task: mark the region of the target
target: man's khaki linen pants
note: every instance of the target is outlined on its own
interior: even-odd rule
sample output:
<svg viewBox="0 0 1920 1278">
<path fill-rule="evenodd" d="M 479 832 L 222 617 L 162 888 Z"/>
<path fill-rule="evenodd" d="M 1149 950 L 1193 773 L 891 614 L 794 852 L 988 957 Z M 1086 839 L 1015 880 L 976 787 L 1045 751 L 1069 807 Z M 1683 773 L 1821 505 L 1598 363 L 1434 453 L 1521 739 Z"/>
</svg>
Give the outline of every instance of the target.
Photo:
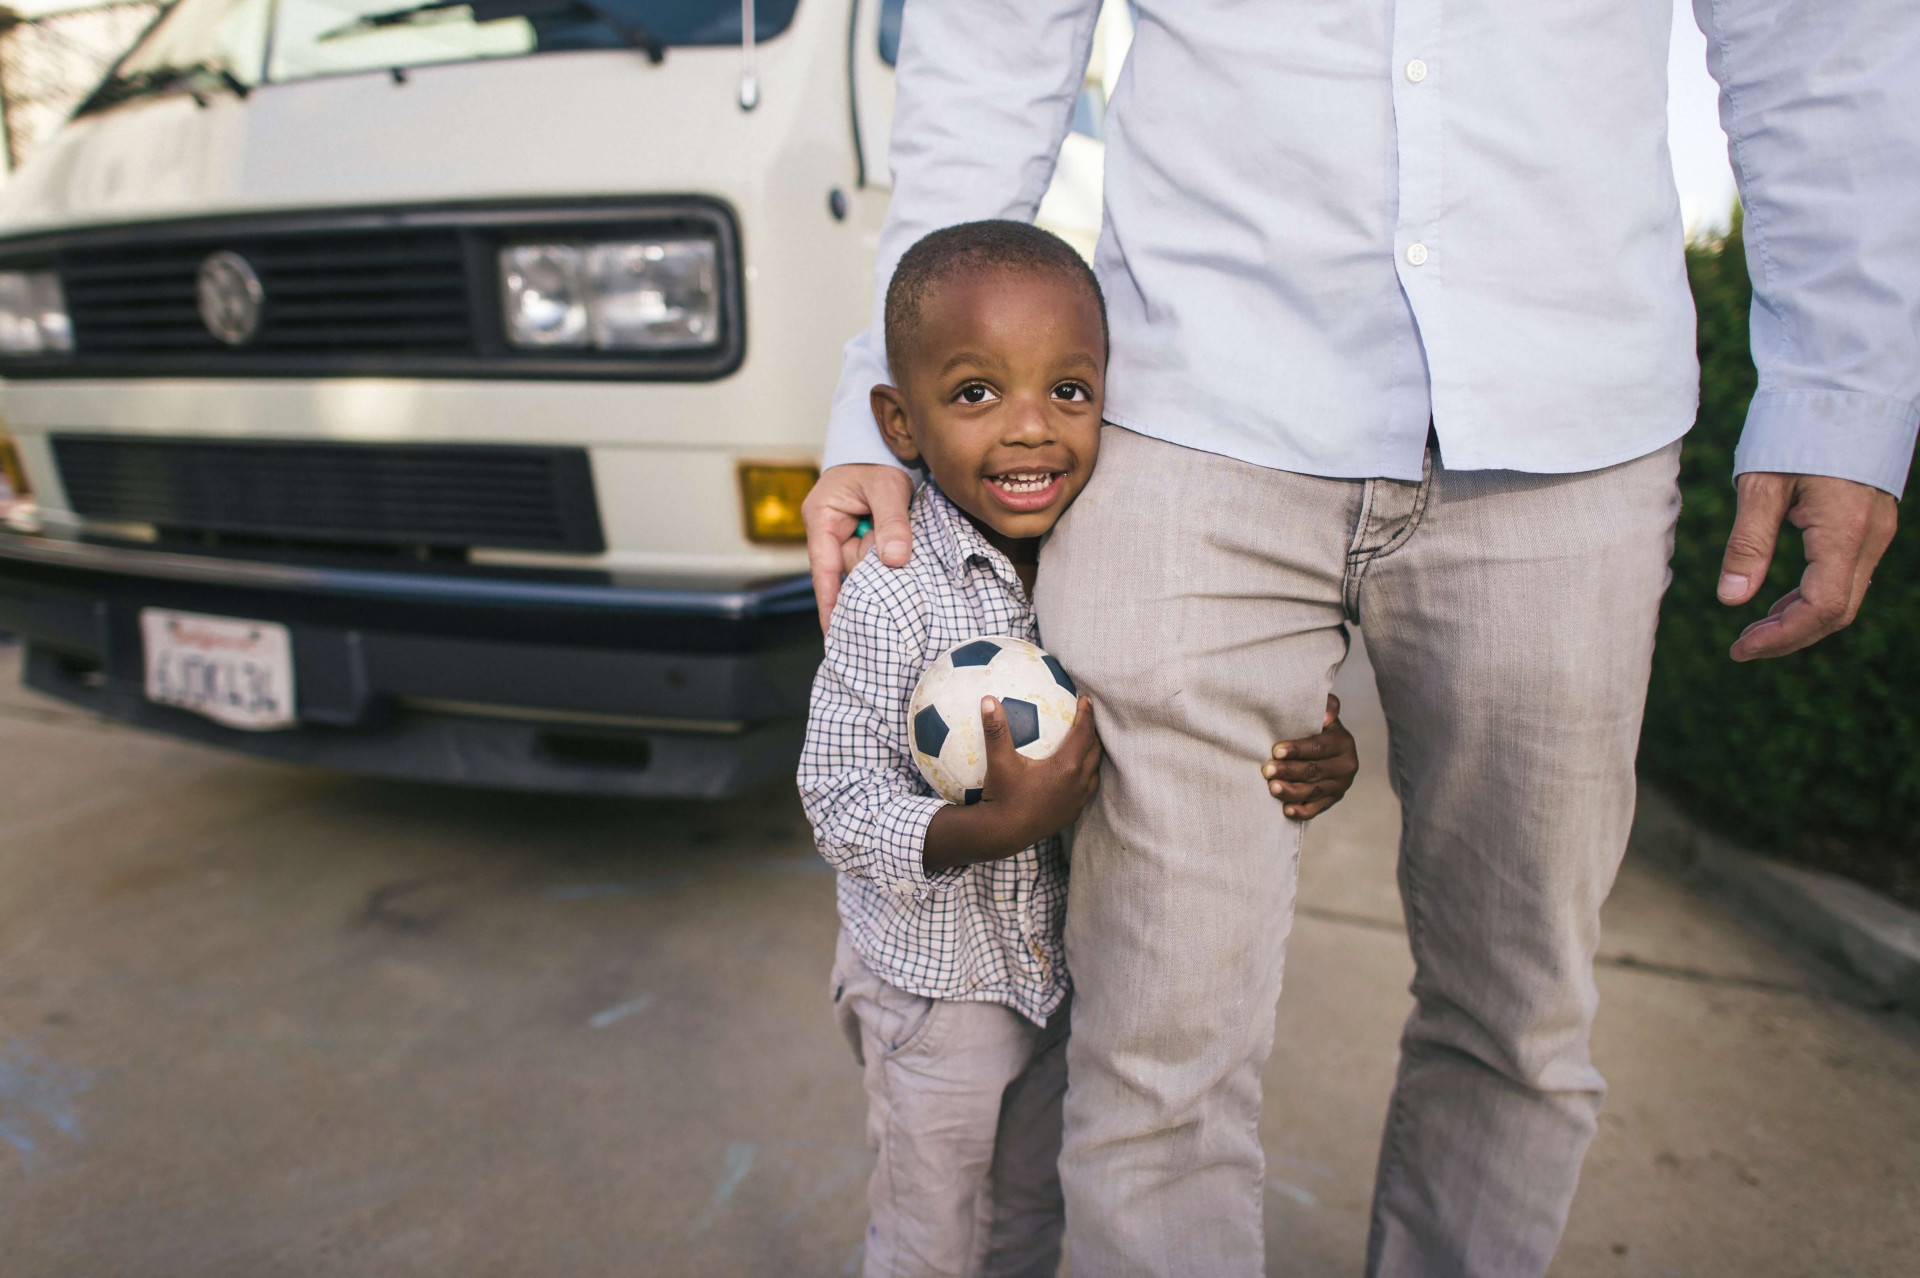
<svg viewBox="0 0 1920 1278">
<path fill-rule="evenodd" d="M 1286 818 L 1258 772 L 1272 742 L 1318 731 L 1331 679 L 1348 651 L 1348 623 L 1363 626 L 1391 736 L 1385 767 L 1404 811 L 1398 875 L 1417 974 L 1376 1179 L 1367 1272 L 1391 1275 L 1540 1275 L 1555 1251 L 1605 1088 L 1589 1057 L 1599 912 L 1623 852 L 1634 804 L 1634 758 L 1676 515 L 1678 444 L 1608 469 L 1570 476 L 1446 470 L 1431 446 L 1422 482 L 1328 480 L 1268 469 L 1106 427 L 1095 477 L 1046 544 L 1036 602 L 1043 639 L 1097 704 L 1106 759 L 1098 795 L 1080 819 L 1073 849 L 1065 946 L 1075 985 L 1062 1163 L 1069 1254 L 1077 1278 L 1250 1276 L 1263 1273 L 1260 1069 L 1271 1050 L 1304 826 Z"/>
</svg>

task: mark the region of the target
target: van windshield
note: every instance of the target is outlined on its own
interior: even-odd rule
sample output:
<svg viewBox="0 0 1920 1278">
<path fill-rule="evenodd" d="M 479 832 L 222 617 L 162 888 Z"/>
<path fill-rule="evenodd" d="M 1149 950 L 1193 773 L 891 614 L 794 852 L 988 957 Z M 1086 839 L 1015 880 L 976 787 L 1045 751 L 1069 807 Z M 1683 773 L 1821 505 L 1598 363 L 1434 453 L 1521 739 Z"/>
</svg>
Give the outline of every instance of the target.
<svg viewBox="0 0 1920 1278">
<path fill-rule="evenodd" d="M 677 46 L 726 45 L 741 41 L 742 7 L 738 0 L 408 0 L 177 0 L 137 43 L 79 111 L 96 111 L 131 99 L 169 93 L 244 93 L 256 84 L 329 75 L 561 51 L 631 47 L 642 57 Z M 773 39 L 790 25 L 799 0 L 754 0 L 755 40 Z"/>
</svg>

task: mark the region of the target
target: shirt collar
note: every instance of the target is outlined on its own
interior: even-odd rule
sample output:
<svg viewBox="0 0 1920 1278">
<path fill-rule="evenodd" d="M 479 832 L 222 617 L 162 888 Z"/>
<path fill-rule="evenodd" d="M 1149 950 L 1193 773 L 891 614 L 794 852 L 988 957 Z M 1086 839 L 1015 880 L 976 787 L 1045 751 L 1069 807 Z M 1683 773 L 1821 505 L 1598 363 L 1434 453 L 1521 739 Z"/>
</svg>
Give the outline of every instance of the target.
<svg viewBox="0 0 1920 1278">
<path fill-rule="evenodd" d="M 917 504 L 915 536 L 923 541 L 951 576 L 957 580 L 965 577 L 972 565 L 977 563 L 987 568 L 1006 585 L 1025 594 L 1017 574 L 1007 556 L 991 544 L 965 514 L 952 503 L 929 478 L 923 485 L 921 499 Z"/>
</svg>

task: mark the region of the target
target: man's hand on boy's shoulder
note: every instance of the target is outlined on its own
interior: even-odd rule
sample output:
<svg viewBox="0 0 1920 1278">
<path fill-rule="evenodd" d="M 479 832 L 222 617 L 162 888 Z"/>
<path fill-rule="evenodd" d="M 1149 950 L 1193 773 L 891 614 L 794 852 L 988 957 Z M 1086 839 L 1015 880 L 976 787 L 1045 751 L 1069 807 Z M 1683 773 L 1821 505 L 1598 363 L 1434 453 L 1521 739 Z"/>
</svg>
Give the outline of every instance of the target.
<svg viewBox="0 0 1920 1278">
<path fill-rule="evenodd" d="M 1312 736 L 1276 744 L 1262 770 L 1271 794 L 1283 802 L 1285 815 L 1304 821 L 1320 815 L 1344 797 L 1358 774 L 1357 747 L 1353 737 L 1339 720 L 1339 698 L 1329 694 L 1322 732 Z"/>
<path fill-rule="evenodd" d="M 844 464 L 827 468 L 804 500 L 802 509 L 812 578 L 822 632 L 826 630 L 844 578 L 864 557 L 867 541 L 856 531 L 861 519 L 870 519 L 874 530 L 868 535 L 880 546 L 880 559 L 890 567 L 904 567 L 911 555 L 910 507 L 914 482 L 904 469 L 876 464 Z"/>
<path fill-rule="evenodd" d="M 929 873 L 1012 855 L 1070 826 L 1096 791 L 1102 754 L 1090 699 L 1082 693 L 1078 700 L 1075 723 L 1052 756 L 1035 760 L 1017 753 L 998 699 L 983 698 L 982 713 L 987 770 L 982 798 L 975 805 L 942 807 L 926 831 L 922 862 Z"/>
</svg>

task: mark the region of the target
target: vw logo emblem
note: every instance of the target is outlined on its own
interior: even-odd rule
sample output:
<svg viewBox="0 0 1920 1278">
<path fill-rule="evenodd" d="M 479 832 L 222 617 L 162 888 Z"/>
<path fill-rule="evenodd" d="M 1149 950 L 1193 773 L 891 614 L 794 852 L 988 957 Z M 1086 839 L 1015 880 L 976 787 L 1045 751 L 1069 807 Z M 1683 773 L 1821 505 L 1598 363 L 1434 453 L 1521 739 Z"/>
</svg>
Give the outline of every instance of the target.
<svg viewBox="0 0 1920 1278">
<path fill-rule="evenodd" d="M 210 254 L 200 265 L 197 278 L 198 311 L 206 328 L 214 337 L 231 346 L 243 345 L 253 338 L 259 325 L 264 294 L 260 280 L 250 264 L 238 253 L 223 250 Z"/>
</svg>

